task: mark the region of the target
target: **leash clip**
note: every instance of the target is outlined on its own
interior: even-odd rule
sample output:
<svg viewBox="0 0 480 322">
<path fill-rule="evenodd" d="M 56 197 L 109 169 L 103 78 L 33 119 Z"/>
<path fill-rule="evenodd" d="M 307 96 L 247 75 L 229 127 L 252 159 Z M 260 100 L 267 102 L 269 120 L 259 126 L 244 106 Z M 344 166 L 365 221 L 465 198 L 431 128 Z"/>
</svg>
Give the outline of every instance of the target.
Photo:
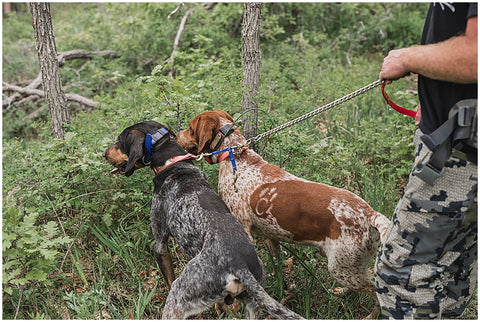
<svg viewBox="0 0 480 322">
<path fill-rule="evenodd" d="M 422 180 L 432 186 L 433 186 L 436 179 L 442 176 L 444 172 L 444 168 L 443 168 L 439 171 L 429 163 L 430 159 L 427 160 L 422 162 L 420 162 L 416 165 L 416 169 L 413 172 L 414 175 L 419 177 Z"/>
<path fill-rule="evenodd" d="M 151 164 L 151 160 L 149 160 L 147 161 L 144 155 L 142 158 L 142 162 L 145 166 L 149 166 Z"/>
</svg>

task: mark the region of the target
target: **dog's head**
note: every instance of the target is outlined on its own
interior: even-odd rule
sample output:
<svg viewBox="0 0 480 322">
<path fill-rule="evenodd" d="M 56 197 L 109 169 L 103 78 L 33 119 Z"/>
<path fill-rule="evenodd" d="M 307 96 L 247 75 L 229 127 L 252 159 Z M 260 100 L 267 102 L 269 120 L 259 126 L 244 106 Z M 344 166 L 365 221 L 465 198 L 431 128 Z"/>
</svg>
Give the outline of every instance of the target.
<svg viewBox="0 0 480 322">
<path fill-rule="evenodd" d="M 136 124 L 125 129 L 118 137 L 118 141 L 103 152 L 103 155 L 111 165 L 112 165 L 116 168 L 110 173 L 118 173 L 130 176 L 137 169 L 147 166 L 149 162 L 144 157 L 149 153 L 148 148 L 145 142 L 148 134 L 153 136 L 160 129 L 165 129 L 166 136 L 160 140 L 170 140 L 171 136 L 175 137 L 176 136 L 163 125 L 154 121 L 145 121 Z M 163 141 L 157 143 L 163 144 Z"/>
<path fill-rule="evenodd" d="M 185 149 L 191 153 L 195 154 L 207 152 L 211 152 L 210 145 L 222 126 L 222 120 L 232 123 L 234 119 L 228 114 L 220 109 L 215 111 L 207 111 L 197 116 L 189 123 L 189 127 L 187 130 L 181 131 L 177 134 L 177 142 Z"/>
</svg>

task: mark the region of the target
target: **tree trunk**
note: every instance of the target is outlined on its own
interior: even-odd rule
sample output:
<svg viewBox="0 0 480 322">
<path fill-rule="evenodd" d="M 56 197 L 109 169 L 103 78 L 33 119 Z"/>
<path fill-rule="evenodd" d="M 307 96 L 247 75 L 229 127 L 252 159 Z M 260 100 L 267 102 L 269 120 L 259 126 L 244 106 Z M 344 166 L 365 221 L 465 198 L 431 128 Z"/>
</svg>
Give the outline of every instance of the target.
<svg viewBox="0 0 480 322">
<path fill-rule="evenodd" d="M 3 15 L 4 17 L 9 14 L 12 10 L 12 3 L 8 2 L 3 2 Z"/>
<path fill-rule="evenodd" d="M 61 81 L 59 71 L 59 66 L 58 57 L 50 12 L 50 3 L 30 3 L 30 10 L 32 17 L 32 22 L 35 34 L 36 47 L 38 52 L 39 63 L 42 75 L 42 83 L 47 104 L 49 108 L 52 124 L 53 133 L 55 138 L 64 139 L 64 132 L 63 123 L 69 123 L 70 119 L 66 103 L 68 103 L 61 87 Z"/>
<path fill-rule="evenodd" d="M 246 138 L 250 138 L 256 135 L 257 131 L 258 115 L 258 101 L 257 94 L 258 96 L 260 77 L 261 55 L 259 40 L 259 34 L 261 22 L 261 15 L 262 3 L 244 3 L 244 13 L 242 29 L 242 48 L 243 70 L 243 84 L 244 90 L 242 96 L 242 111 L 246 111 L 250 109 L 255 109 L 246 114 L 243 120 L 243 132 Z"/>
</svg>

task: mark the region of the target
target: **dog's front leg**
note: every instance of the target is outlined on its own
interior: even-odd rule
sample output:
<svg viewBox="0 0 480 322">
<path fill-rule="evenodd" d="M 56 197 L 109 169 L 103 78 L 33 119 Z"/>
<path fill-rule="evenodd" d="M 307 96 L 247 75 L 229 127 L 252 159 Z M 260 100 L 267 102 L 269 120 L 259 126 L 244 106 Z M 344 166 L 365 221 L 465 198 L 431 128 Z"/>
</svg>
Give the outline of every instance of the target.
<svg viewBox="0 0 480 322">
<path fill-rule="evenodd" d="M 166 282 L 168 289 L 170 289 L 172 284 L 175 279 L 175 276 L 173 267 L 173 263 L 168 248 L 168 235 L 166 239 L 158 242 L 158 239 L 155 248 L 155 255 L 159 266 Z"/>
<path fill-rule="evenodd" d="M 272 257 L 276 259 L 280 258 L 280 254 L 281 250 L 280 243 L 276 240 L 272 240 L 274 239 L 266 238 L 264 242 L 267 246 Z"/>
</svg>

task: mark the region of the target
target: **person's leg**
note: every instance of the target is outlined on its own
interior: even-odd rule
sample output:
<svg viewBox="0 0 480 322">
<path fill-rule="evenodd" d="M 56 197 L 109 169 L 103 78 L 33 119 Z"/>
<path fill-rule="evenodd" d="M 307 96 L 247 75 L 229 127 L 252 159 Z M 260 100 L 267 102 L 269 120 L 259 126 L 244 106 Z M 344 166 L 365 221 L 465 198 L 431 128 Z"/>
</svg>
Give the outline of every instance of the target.
<svg viewBox="0 0 480 322">
<path fill-rule="evenodd" d="M 458 250 L 464 250 L 455 262 L 451 265 L 447 267 L 445 275 L 445 286 L 442 318 L 457 319 L 462 317 L 465 309 L 470 300 L 477 285 L 477 260 L 478 256 L 477 251 L 477 204 L 475 203 L 468 213 L 466 222 L 464 224 L 464 230 L 462 233 L 464 236 L 456 248 Z"/>
<path fill-rule="evenodd" d="M 458 275 L 447 268 L 453 268 L 456 260 L 460 258 L 467 241 L 476 243 L 476 227 L 474 240 L 463 230 L 473 231 L 472 227 L 467 228 L 463 225 L 468 222 L 466 213 L 470 208 L 476 195 L 477 171 L 475 166 L 462 160 L 451 158 L 448 162 L 443 176 L 437 179 L 434 186 L 430 186 L 417 177 L 411 174 L 403 195 L 396 208 L 390 229 L 380 250 L 376 265 L 376 284 L 383 317 L 399 319 L 410 318 L 440 318 L 444 304 L 449 295 L 449 283 L 445 281 L 445 276 Z M 417 153 L 416 162 L 422 159 L 428 151 L 418 139 L 422 132 L 418 131 L 416 138 Z M 476 255 L 474 261 L 476 266 Z"/>
</svg>

